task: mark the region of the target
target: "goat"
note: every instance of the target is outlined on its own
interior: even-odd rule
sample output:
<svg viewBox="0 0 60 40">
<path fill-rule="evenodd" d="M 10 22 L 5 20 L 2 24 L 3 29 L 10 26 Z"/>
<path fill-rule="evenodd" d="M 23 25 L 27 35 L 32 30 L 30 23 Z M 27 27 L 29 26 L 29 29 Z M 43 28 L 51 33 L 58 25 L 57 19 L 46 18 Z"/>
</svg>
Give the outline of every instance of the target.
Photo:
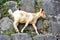
<svg viewBox="0 0 60 40">
<path fill-rule="evenodd" d="M 14 21 L 13 26 L 14 24 L 15 31 L 19 33 L 19 31 L 17 27 L 18 26 L 18 22 L 23 23 L 25 23 L 25 25 L 22 29 L 21 32 L 25 31 L 23 30 L 29 25 L 27 24 L 32 24 L 38 36 L 39 34 L 37 30 L 37 28 L 35 24 L 36 24 L 37 20 L 39 17 L 46 18 L 46 16 L 43 9 L 41 8 L 39 12 L 35 13 L 31 13 L 20 10 L 21 11 L 18 10 L 13 13 L 11 9 L 8 10 L 9 13 L 14 17 Z"/>
</svg>

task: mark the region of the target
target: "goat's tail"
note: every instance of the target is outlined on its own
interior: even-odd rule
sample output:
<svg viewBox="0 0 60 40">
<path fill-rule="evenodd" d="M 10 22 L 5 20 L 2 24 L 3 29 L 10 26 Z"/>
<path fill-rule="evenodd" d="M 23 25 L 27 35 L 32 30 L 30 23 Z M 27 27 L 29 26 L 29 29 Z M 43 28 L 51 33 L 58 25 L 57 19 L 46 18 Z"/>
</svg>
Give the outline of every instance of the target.
<svg viewBox="0 0 60 40">
<path fill-rule="evenodd" d="M 12 15 L 13 13 L 11 9 L 10 10 L 9 8 L 8 13 Z"/>
</svg>

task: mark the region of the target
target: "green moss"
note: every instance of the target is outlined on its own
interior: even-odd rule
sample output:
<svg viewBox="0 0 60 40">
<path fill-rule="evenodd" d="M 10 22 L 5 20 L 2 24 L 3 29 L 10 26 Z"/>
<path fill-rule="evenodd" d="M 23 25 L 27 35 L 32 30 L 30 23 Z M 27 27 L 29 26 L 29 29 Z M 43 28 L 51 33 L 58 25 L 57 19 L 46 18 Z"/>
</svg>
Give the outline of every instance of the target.
<svg viewBox="0 0 60 40">
<path fill-rule="evenodd" d="M 8 14 L 6 14 L 2 16 L 6 17 L 10 17 L 12 15 Z"/>
<path fill-rule="evenodd" d="M 38 40 L 34 38 L 33 38 L 33 40 Z"/>
<path fill-rule="evenodd" d="M 5 34 L 8 35 L 14 34 L 14 32 L 12 31 L 6 31 Z"/>
<path fill-rule="evenodd" d="M 10 35 L 15 33 L 14 29 L 10 30 L 9 32 L 9 30 L 4 32 L 5 35 L 9 35 L 10 37 Z"/>
</svg>

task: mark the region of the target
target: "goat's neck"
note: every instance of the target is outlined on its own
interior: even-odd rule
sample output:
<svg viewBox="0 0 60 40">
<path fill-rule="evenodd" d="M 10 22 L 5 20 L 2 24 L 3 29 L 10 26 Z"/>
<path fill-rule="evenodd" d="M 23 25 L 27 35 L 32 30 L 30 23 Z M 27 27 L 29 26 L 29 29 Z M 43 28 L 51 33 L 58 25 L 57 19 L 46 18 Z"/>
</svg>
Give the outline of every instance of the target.
<svg viewBox="0 0 60 40">
<path fill-rule="evenodd" d="M 40 16 L 40 12 L 37 12 L 36 15 L 37 20 Z"/>
</svg>

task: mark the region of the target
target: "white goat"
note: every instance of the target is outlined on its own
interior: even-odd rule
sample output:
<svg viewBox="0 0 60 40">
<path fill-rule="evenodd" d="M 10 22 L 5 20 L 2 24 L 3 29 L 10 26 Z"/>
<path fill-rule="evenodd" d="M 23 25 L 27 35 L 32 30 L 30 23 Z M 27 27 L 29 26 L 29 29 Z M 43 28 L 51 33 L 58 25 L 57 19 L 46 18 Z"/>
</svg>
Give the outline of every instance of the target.
<svg viewBox="0 0 60 40">
<path fill-rule="evenodd" d="M 19 31 L 17 27 L 19 21 L 21 23 L 26 23 L 24 27 L 22 28 L 21 32 L 23 32 L 23 30 L 29 25 L 27 24 L 32 24 L 37 34 L 39 35 L 39 33 L 38 32 L 35 24 L 36 24 L 38 18 L 40 17 L 45 18 L 46 16 L 43 9 L 40 9 L 40 11 L 36 13 L 31 13 L 20 10 L 16 10 L 16 11 L 12 13 L 12 10 L 10 8 L 8 11 L 14 18 L 14 23 L 13 24 L 16 31 L 17 32 L 19 33 Z"/>
</svg>

